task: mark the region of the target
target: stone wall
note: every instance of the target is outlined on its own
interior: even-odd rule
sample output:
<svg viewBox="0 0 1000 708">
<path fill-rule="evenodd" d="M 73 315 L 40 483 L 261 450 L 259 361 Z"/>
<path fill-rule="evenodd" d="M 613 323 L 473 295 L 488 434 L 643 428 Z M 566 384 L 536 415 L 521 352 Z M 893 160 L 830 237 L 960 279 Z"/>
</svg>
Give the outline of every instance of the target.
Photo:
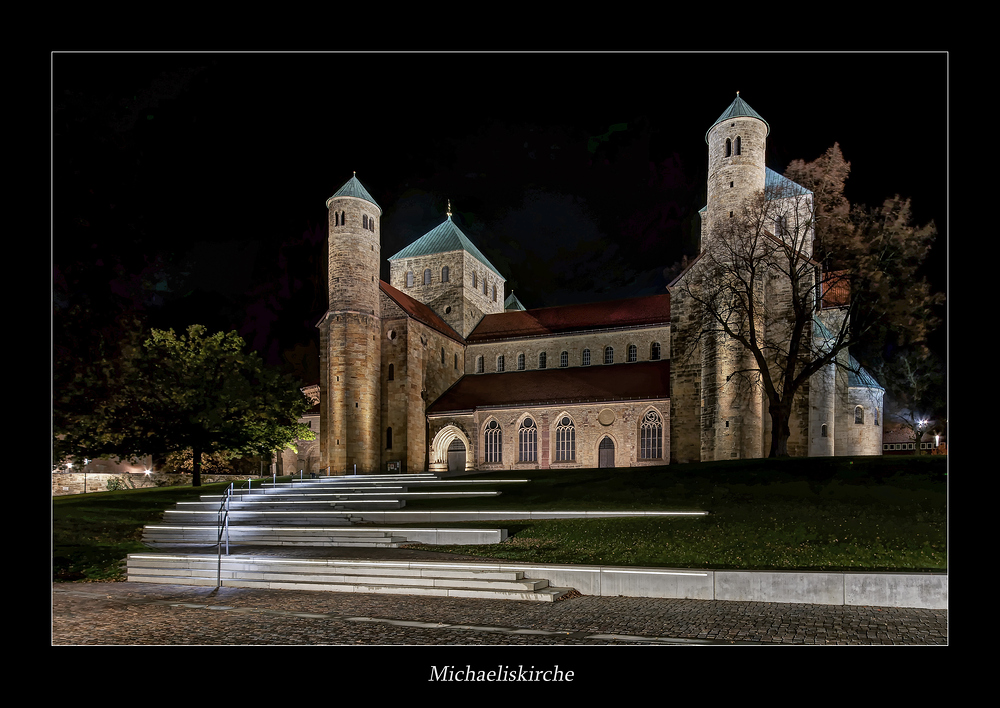
<svg viewBox="0 0 1000 708">
<path fill-rule="evenodd" d="M 540 354 L 545 353 L 545 369 L 560 368 L 561 354 L 567 352 L 568 367 L 582 367 L 584 350 L 590 350 L 590 366 L 604 365 L 605 347 L 613 347 L 613 364 L 627 363 L 630 345 L 636 347 L 636 362 L 651 361 L 652 343 L 658 343 L 660 354 L 658 360 L 670 359 L 670 325 L 642 328 L 616 328 L 548 337 L 533 337 L 480 343 L 469 345 L 466 357 L 466 374 L 477 374 L 477 359 L 482 356 L 483 373 L 493 373 L 497 371 L 498 356 L 504 356 L 504 370 L 508 372 L 519 370 L 518 365 L 519 356 L 524 356 L 524 370 L 540 370 Z"/>
<path fill-rule="evenodd" d="M 437 436 L 452 426 L 457 427 L 469 439 L 472 449 L 466 452 L 474 457 L 472 467 L 480 471 L 505 469 L 522 470 L 567 467 L 600 467 L 600 443 L 608 437 L 614 445 L 613 466 L 624 467 L 668 464 L 670 459 L 670 400 L 655 400 L 599 403 L 521 408 L 480 409 L 472 413 L 429 417 L 431 448 L 437 448 Z M 640 449 L 640 430 L 645 415 L 652 410 L 659 421 L 660 456 L 643 460 Z M 521 461 L 519 453 L 519 432 L 522 422 L 529 417 L 533 420 L 537 442 L 537 458 L 533 461 Z M 560 423 L 567 417 L 572 423 L 575 445 L 572 459 L 559 460 L 557 439 Z M 487 460 L 486 429 L 494 419 L 499 425 L 501 445 L 500 460 L 492 461 Z"/>
<path fill-rule="evenodd" d="M 108 480 L 118 478 L 138 488 L 150 488 L 172 486 L 191 486 L 192 476 L 187 474 L 161 473 L 157 472 L 145 473 L 123 473 L 119 474 L 99 473 L 78 473 L 52 472 L 52 495 L 57 496 L 108 491 Z M 212 475 L 202 474 L 202 485 L 220 482 L 244 482 L 248 479 L 266 479 L 271 477 L 252 476 Z"/>
</svg>

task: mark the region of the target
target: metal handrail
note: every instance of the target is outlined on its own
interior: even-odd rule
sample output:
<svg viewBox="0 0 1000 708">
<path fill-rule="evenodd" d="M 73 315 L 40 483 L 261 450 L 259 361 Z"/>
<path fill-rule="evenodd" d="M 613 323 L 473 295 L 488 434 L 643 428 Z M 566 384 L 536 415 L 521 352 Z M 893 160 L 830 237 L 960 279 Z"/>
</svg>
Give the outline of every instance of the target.
<svg viewBox="0 0 1000 708">
<path fill-rule="evenodd" d="M 225 533 L 226 555 L 229 556 L 229 521 L 230 503 L 233 496 L 239 491 L 242 500 L 242 484 L 238 491 L 235 485 L 235 482 L 231 482 L 224 491 L 223 498 L 218 511 L 217 522 L 218 528 L 217 547 L 218 551 L 217 566 L 217 587 L 221 587 L 221 569 L 222 541 L 223 535 Z M 252 490 L 252 480 L 248 479 L 246 483 L 248 495 Z"/>
</svg>

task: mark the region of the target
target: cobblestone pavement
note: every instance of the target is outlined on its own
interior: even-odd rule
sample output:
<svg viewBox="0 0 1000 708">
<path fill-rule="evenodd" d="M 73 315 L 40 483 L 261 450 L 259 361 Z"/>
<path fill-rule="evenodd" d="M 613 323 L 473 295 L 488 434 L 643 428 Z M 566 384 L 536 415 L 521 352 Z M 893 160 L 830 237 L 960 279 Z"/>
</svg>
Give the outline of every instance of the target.
<svg viewBox="0 0 1000 708">
<path fill-rule="evenodd" d="M 52 645 L 532 645 L 890 645 L 947 645 L 947 610 L 809 605 L 803 604 L 576 596 L 555 603 L 308 591 L 212 588 L 122 582 L 118 583 L 52 583 Z"/>
</svg>

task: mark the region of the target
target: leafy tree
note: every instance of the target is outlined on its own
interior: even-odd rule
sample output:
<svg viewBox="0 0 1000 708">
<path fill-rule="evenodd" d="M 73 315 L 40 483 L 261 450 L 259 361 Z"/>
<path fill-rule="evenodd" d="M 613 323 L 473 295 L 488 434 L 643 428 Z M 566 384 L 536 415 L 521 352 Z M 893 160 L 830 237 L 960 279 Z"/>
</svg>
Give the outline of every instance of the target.
<svg viewBox="0 0 1000 708">
<path fill-rule="evenodd" d="M 121 366 L 112 392 L 106 399 L 96 402 L 92 414 L 77 416 L 63 425 L 56 443 L 57 454 L 68 454 L 76 458 L 110 456 L 121 458 L 192 451 L 193 486 L 200 486 L 203 455 L 220 452 L 267 457 L 301 439 L 313 439 L 307 426 L 297 421 L 311 405 L 291 378 L 266 367 L 256 352 L 245 353 L 245 343 L 235 332 L 208 334 L 203 326 L 193 325 L 180 335 L 171 330 L 153 330 L 147 340 Z"/>
<path fill-rule="evenodd" d="M 886 200 L 881 208 L 851 207 L 843 193 L 850 167 L 836 144 L 815 162 L 792 162 L 783 180 L 771 181 L 762 193 L 750 196 L 737 213 L 708 236 L 704 253 L 679 282 L 679 293 L 697 303 L 702 314 L 693 342 L 720 341 L 727 364 L 726 380 L 745 391 L 763 389 L 772 425 L 769 457 L 787 456 L 794 397 L 812 376 L 832 363 L 845 368 L 852 366 L 847 348 L 894 333 L 906 342 L 922 341 L 933 323 L 930 311 L 939 298 L 916 274 L 936 233 L 934 225 L 914 226 L 909 201 L 898 197 Z"/>
</svg>

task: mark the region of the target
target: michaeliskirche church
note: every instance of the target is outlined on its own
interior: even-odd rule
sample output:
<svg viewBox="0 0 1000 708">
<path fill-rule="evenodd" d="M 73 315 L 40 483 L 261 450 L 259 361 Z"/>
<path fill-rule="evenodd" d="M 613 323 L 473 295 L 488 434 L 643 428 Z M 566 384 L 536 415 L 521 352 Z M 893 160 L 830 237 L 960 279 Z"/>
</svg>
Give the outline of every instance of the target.
<svg viewBox="0 0 1000 708">
<path fill-rule="evenodd" d="M 318 437 L 283 456 L 283 469 L 325 474 L 489 471 L 566 467 L 619 467 L 763 457 L 769 447 L 770 423 L 762 392 L 727 393 L 723 342 L 678 348 L 677 341 L 702 341 L 691 331 L 700 322 L 681 286 L 700 267 L 698 258 L 661 294 L 585 304 L 526 310 L 512 293 L 505 296 L 505 277 L 446 214 L 441 224 L 390 257 L 390 282 L 381 281 L 380 208 L 355 175 L 328 199 L 329 309 L 320 321 L 321 383 L 307 392 L 317 401 Z M 873 379 L 832 365 L 801 389 L 791 423 L 790 454 L 800 456 L 881 454 L 881 390 Z M 738 96 L 706 133 L 709 161 L 708 203 L 701 212 L 703 250 L 718 214 L 782 177 L 764 166 L 767 122 Z M 841 315 L 834 305 L 816 315 L 815 330 Z"/>
</svg>

